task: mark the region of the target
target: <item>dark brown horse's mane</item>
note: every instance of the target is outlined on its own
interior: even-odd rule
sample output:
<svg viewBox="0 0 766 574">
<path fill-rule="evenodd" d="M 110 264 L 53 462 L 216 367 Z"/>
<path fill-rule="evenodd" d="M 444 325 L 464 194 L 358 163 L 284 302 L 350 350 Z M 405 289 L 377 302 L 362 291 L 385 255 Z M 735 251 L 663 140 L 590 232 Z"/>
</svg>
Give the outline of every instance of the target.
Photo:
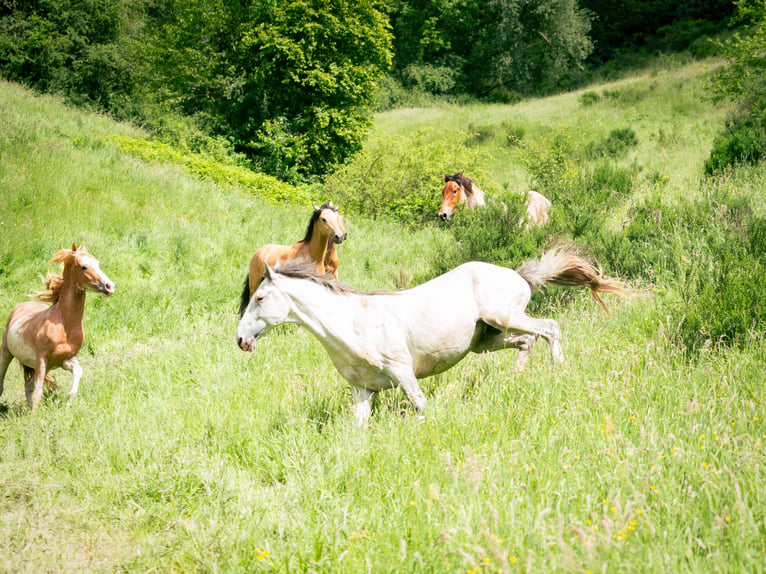
<svg viewBox="0 0 766 574">
<path fill-rule="evenodd" d="M 307 226 L 304 238 L 302 240 L 303 243 L 308 243 L 311 239 L 313 235 L 314 226 L 320 215 L 322 211 L 326 209 L 330 209 L 337 213 L 338 209 L 329 202 L 326 202 L 319 207 L 314 210 Z"/>
<path fill-rule="evenodd" d="M 271 270 L 277 274 L 292 278 L 308 280 L 324 287 L 337 294 L 370 295 L 392 294 L 394 292 L 383 290 L 378 290 L 371 292 L 362 291 L 341 282 L 336 279 L 330 274 L 320 274 L 316 272 L 316 267 L 314 263 L 304 259 L 295 259 L 289 261 L 282 265 Z"/>
<path fill-rule="evenodd" d="M 446 174 L 444 177 L 446 181 L 452 181 L 456 183 L 462 187 L 468 196 L 473 196 L 474 190 L 473 180 L 465 176 L 462 171 L 451 176 Z"/>
</svg>

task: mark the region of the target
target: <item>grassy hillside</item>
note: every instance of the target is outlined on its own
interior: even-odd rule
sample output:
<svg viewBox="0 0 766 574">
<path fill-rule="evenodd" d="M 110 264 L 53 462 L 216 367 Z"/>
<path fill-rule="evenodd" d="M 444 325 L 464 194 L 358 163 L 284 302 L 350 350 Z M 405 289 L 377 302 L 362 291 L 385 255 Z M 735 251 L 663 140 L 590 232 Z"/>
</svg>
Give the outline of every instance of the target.
<svg viewBox="0 0 766 574">
<path fill-rule="evenodd" d="M 14 305 L 37 288 L 55 250 L 84 241 L 117 287 L 109 300 L 89 295 L 85 318 L 87 339 L 80 358 L 85 372 L 76 401 L 66 405 L 70 375 L 58 371 L 59 388 L 33 417 L 27 411 L 18 366 L 10 368 L 0 406 L 0 569 L 7 572 L 268 572 L 659 572 L 756 572 L 766 570 L 765 424 L 763 373 L 766 347 L 758 336 L 746 347 L 707 349 L 690 357 L 673 341 L 674 317 L 664 312 L 684 288 L 665 281 L 646 297 L 615 302 L 609 318 L 582 292 L 542 312 L 561 321 L 567 365 L 554 370 L 546 343 L 538 344 L 524 374 L 513 374 L 514 352 L 472 356 L 450 371 L 422 382 L 430 405 L 421 423 L 398 391 L 382 393 L 367 430 L 353 429 L 347 386 L 309 333 L 288 325 L 259 343 L 255 354 L 243 354 L 234 343 L 238 297 L 249 257 L 264 242 L 291 243 L 302 236 L 311 206 L 268 203 L 247 189 L 192 176 L 181 167 L 144 161 L 121 150 L 113 136 L 142 138 L 141 132 L 0 82 L 0 309 L 3 319 Z M 700 69 L 689 66 L 512 107 L 439 108 L 385 113 L 358 164 L 313 194 L 322 202 L 371 156 L 383 172 L 421 141 L 424 152 L 451 154 L 454 162 L 432 170 L 435 212 L 439 171 L 477 170 L 491 191 L 527 186 L 530 165 L 494 126 L 505 126 L 532 146 L 545 146 L 548 134 L 570 132 L 577 148 L 627 123 L 638 133 L 639 145 L 619 161 L 641 163 L 631 203 L 658 187 L 675 203 L 712 194 L 711 187 L 762 197 L 764 169 L 743 170 L 713 184 L 699 184 L 699 169 L 723 113 L 698 100 Z M 340 248 L 342 280 L 362 289 L 394 288 L 426 273 L 455 240 L 448 226 L 405 226 L 348 214 L 349 239 Z M 466 141 L 483 126 L 493 127 L 478 147 Z M 582 104 L 585 91 L 601 96 L 593 105 Z"/>
</svg>

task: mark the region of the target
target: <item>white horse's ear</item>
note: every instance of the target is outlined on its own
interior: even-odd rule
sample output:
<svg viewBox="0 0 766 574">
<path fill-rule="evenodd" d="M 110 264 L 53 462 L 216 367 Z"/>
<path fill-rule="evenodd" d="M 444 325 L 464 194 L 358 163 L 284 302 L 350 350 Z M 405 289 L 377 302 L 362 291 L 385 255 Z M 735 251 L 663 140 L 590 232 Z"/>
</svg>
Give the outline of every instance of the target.
<svg viewBox="0 0 766 574">
<path fill-rule="evenodd" d="M 328 206 L 333 209 L 335 209 L 335 207 L 332 202 L 331 200 L 329 201 L 328 202 Z"/>
<path fill-rule="evenodd" d="M 319 207 L 314 204 L 313 203 L 312 201 L 312 207 L 314 210 L 315 211 L 319 211 Z"/>
<path fill-rule="evenodd" d="M 263 278 L 268 280 L 271 281 L 272 279 L 272 275 L 273 271 L 271 267 L 267 264 L 266 264 L 264 269 L 264 273 Z"/>
</svg>

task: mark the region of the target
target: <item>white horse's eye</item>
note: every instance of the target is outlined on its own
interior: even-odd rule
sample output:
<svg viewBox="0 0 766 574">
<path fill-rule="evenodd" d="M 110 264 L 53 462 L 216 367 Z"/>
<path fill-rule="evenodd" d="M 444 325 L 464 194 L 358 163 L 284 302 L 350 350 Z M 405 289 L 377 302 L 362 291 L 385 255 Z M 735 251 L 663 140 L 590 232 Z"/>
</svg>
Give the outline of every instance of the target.
<svg viewBox="0 0 766 574">
<path fill-rule="evenodd" d="M 256 297 L 256 302 L 258 303 L 262 303 L 264 299 L 264 295 L 259 295 L 257 296 Z"/>
</svg>

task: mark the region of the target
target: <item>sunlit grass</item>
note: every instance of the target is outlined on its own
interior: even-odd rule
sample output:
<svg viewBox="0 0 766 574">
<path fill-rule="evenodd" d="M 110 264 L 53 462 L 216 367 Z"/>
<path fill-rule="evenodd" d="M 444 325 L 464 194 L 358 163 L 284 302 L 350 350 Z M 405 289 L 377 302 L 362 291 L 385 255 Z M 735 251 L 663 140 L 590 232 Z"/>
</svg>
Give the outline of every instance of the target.
<svg viewBox="0 0 766 574">
<path fill-rule="evenodd" d="M 0 571 L 131 572 L 553 572 L 759 572 L 766 562 L 764 471 L 766 440 L 763 375 L 764 343 L 688 357 L 668 343 L 669 326 L 661 313 L 664 291 L 611 304 L 615 315 L 608 317 L 582 292 L 555 312 L 564 333 L 565 366 L 554 369 L 547 344 L 540 340 L 523 375 L 513 373 L 514 352 L 469 357 L 450 371 L 422 382 L 429 404 L 422 423 L 397 390 L 380 395 L 368 430 L 353 429 L 347 386 L 310 333 L 288 325 L 277 330 L 250 355 L 239 351 L 234 341 L 238 298 L 250 254 L 264 242 L 290 243 L 302 237 L 311 209 L 272 205 L 241 191 L 198 180 L 171 165 L 148 165 L 108 144 L 108 134 L 138 135 L 136 131 L 0 83 L 0 309 L 4 317 L 24 295 L 37 289 L 53 252 L 72 242 L 85 242 L 117 285 L 110 299 L 89 296 L 85 312 L 86 343 L 80 356 L 85 372 L 77 400 L 66 405 L 70 375 L 58 372 L 59 390 L 46 399 L 35 417 L 26 410 L 19 366 L 9 368 L 0 410 Z M 399 288 L 420 277 L 453 237 L 437 226 L 418 229 L 348 216 L 349 240 L 340 247 L 340 278 L 362 289 Z M 456 117 L 454 125 L 502 120 L 523 124 L 532 138 L 570 118 L 591 137 L 623 124 L 621 116 L 604 126 L 590 123 L 613 108 L 608 99 L 583 112 L 576 93 L 514 106 L 382 115 L 379 129 Z M 639 160 L 676 182 L 691 181 L 710 130 L 689 145 L 711 109 L 668 103 L 657 118 L 638 104 Z M 734 175 L 729 185 L 750 193 L 763 193 L 763 170 L 755 168 Z M 642 91 L 653 81 L 658 92 L 685 92 L 660 75 L 636 81 Z M 496 181 L 513 181 L 521 165 L 510 160 Z M 645 136 L 661 129 L 670 135 L 662 142 Z"/>
</svg>

